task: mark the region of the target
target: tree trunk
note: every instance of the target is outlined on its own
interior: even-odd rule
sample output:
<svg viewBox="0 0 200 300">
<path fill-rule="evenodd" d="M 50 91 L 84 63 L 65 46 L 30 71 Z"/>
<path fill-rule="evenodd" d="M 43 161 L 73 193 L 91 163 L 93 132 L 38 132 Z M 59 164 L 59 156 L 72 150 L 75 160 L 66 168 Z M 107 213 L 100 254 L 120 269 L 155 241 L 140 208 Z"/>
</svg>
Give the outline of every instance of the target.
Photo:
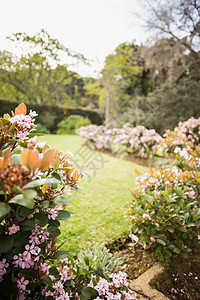
<svg viewBox="0 0 200 300">
<path fill-rule="evenodd" d="M 106 93 L 106 102 L 105 117 L 105 124 L 106 128 L 109 128 L 110 126 L 110 105 L 111 101 L 110 96 L 109 87 L 107 83 L 106 82 L 105 76 L 103 72 L 103 83 Z"/>
</svg>

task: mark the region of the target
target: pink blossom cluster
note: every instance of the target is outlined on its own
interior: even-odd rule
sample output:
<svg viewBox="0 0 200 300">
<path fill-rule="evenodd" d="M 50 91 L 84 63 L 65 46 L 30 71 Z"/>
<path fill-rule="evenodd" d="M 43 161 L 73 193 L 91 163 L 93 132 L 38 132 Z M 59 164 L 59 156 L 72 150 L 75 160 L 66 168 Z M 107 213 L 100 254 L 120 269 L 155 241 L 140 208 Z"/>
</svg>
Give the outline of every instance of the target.
<svg viewBox="0 0 200 300">
<path fill-rule="evenodd" d="M 63 207 L 59 205 L 60 206 L 56 206 L 53 208 L 44 208 L 43 210 L 45 214 L 47 214 L 48 219 L 56 220 L 55 219 L 57 218 L 59 211 L 63 210 Z"/>
<path fill-rule="evenodd" d="M 196 119 L 192 117 L 191 118 L 184 122 L 179 122 L 178 126 L 172 131 L 167 129 L 164 135 L 165 138 L 165 142 L 169 150 L 172 148 L 177 146 L 182 148 L 187 146 L 190 145 L 194 149 L 194 145 L 198 145 L 200 142 L 200 118 Z"/>
<path fill-rule="evenodd" d="M 39 225 L 36 225 L 31 234 L 29 237 L 29 244 L 25 245 L 25 251 L 22 251 L 24 252 L 13 256 L 13 263 L 14 267 L 18 268 L 25 269 L 33 268 L 35 264 L 39 259 L 39 254 L 40 256 L 41 248 L 37 245 L 39 245 L 44 242 L 47 242 L 49 238 L 49 234 L 47 230 L 45 229 L 41 229 Z"/>
<path fill-rule="evenodd" d="M 132 127 L 128 124 L 126 124 L 121 128 L 116 128 L 108 129 L 104 126 L 91 125 L 81 127 L 75 132 L 80 136 L 86 139 L 86 141 L 89 146 L 93 145 L 97 150 L 104 149 L 110 150 L 116 152 L 128 151 L 129 152 L 138 152 L 141 157 L 148 157 L 146 156 L 155 152 L 162 153 L 165 149 L 164 139 L 153 129 L 149 130 L 142 126 Z M 161 146 L 161 142 L 164 144 Z"/>
<path fill-rule="evenodd" d="M 187 171 L 184 171 L 175 166 L 171 168 L 161 169 L 152 169 L 148 172 L 143 174 L 135 179 L 135 182 L 137 186 L 136 190 L 145 191 L 150 188 L 150 189 L 157 190 L 161 189 L 164 186 L 168 187 L 179 186 L 194 178 L 194 176 L 191 172 Z"/>
<path fill-rule="evenodd" d="M 32 231 L 32 233 L 29 237 L 29 243 L 39 245 L 44 242 L 47 242 L 49 238 L 49 231 L 48 233 L 47 229 L 42 229 L 39 225 L 35 225 L 35 227 Z"/>
<path fill-rule="evenodd" d="M 54 298 L 52 299 L 59 300 L 69 300 L 71 299 L 71 295 L 68 294 L 68 292 L 65 292 L 64 286 L 62 282 L 58 281 L 53 283 L 52 288 L 51 290 L 48 290 L 48 286 L 47 286 L 42 290 L 41 294 L 46 297 L 50 296 Z M 54 276 L 50 276 L 53 280 L 51 281 L 54 281 L 54 278 L 52 278 Z"/>
<path fill-rule="evenodd" d="M 17 138 L 18 138 L 23 141 L 24 140 L 28 139 L 28 135 L 29 131 L 35 127 L 34 123 L 35 121 L 34 117 L 38 115 L 37 114 L 35 111 L 30 110 L 30 113 L 27 115 L 22 114 L 18 114 L 14 116 L 9 118 L 9 120 L 12 124 L 13 123 L 17 122 L 18 131 L 17 134 Z"/>
<path fill-rule="evenodd" d="M 6 272 L 6 268 L 10 267 L 9 266 L 9 263 L 7 263 L 5 258 L 3 258 L 0 262 L 0 283 L 3 279 L 3 276 Z"/>
<path fill-rule="evenodd" d="M 17 300 L 23 300 L 27 299 L 27 297 L 30 293 L 31 292 L 28 288 L 27 290 L 27 286 L 29 283 L 29 281 L 22 276 L 23 277 L 20 277 L 17 281 L 17 285 L 19 293 L 19 297 L 18 295 Z"/>
<path fill-rule="evenodd" d="M 39 259 L 39 257 L 41 249 L 33 243 L 32 245 L 27 244 L 25 247 L 26 250 L 22 253 L 17 254 L 19 255 L 14 255 L 13 258 L 13 264 L 17 269 L 17 267 L 23 269 L 28 269 L 34 267 L 35 261 L 36 263 Z"/>
<path fill-rule="evenodd" d="M 165 141 L 164 140 L 154 129 L 147 130 L 144 126 L 130 127 L 130 125 L 129 124 L 125 124 L 122 129 L 119 129 L 115 137 L 114 138 L 114 144 L 119 145 L 123 145 L 127 147 L 130 147 L 130 152 L 135 152 L 137 151 L 141 157 L 147 157 L 150 151 L 151 154 L 157 151 L 157 152 L 161 153 L 164 150 L 160 147 L 160 143 Z"/>
<path fill-rule="evenodd" d="M 58 280 L 57 282 L 56 279 L 53 275 L 49 275 L 49 271 L 50 267 L 49 265 L 45 263 L 41 263 L 40 266 L 43 273 L 49 276 L 53 283 L 52 288 L 48 289 L 50 288 L 47 286 L 42 290 L 42 296 L 49 297 L 47 296 L 51 296 L 55 299 L 60 300 L 66 300 L 71 299 L 71 293 L 70 295 L 66 292 L 65 291 L 64 283 L 72 278 L 73 270 L 73 269 L 69 262 L 67 258 L 62 260 L 61 261 L 61 265 L 57 268 L 59 272 L 60 278 L 59 282 Z M 77 300 L 79 299 L 78 297 Z"/>
<path fill-rule="evenodd" d="M 128 287 L 128 283 L 126 277 L 126 273 L 119 271 L 119 273 L 117 274 L 111 274 L 110 279 L 111 277 L 111 282 L 110 282 L 105 279 L 101 277 L 97 279 L 98 278 L 94 276 L 92 276 L 96 278 L 97 283 L 98 284 L 94 285 L 93 280 L 91 280 L 89 286 L 97 290 L 97 291 L 99 295 L 96 299 L 103 299 L 118 300 L 122 299 L 129 300 L 135 300 L 136 298 L 133 292 L 129 288 L 127 292 L 121 288 L 126 287 Z"/>
<path fill-rule="evenodd" d="M 96 149 L 100 150 L 101 149 L 110 149 L 113 141 L 113 139 L 112 137 L 117 133 L 115 128 L 113 129 L 107 129 L 105 126 L 101 125 L 102 126 L 94 125 L 90 125 L 86 126 L 83 126 L 76 130 L 76 133 L 80 136 L 86 139 L 88 145 L 90 146 L 94 145 Z"/>
</svg>

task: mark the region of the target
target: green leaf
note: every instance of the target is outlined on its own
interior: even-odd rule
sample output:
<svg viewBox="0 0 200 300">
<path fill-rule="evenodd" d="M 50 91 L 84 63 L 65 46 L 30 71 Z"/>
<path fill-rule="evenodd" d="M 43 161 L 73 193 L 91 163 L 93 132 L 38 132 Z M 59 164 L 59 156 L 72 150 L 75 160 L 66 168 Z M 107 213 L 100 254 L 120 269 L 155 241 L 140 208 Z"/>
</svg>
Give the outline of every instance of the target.
<svg viewBox="0 0 200 300">
<path fill-rule="evenodd" d="M 61 233 L 59 229 L 58 228 L 58 227 L 53 226 L 49 226 L 47 229 L 50 234 L 56 233 L 56 234 L 58 237 Z"/>
<path fill-rule="evenodd" d="M 62 210 L 64 211 L 61 211 L 58 213 L 58 217 L 55 219 L 62 220 L 66 220 L 70 218 L 71 216 L 70 212 L 66 211 Z"/>
<path fill-rule="evenodd" d="M 187 259 L 188 257 L 188 253 L 187 252 L 183 252 L 182 254 L 181 252 L 181 256 L 182 256 Z"/>
<path fill-rule="evenodd" d="M 16 217 L 18 221 L 23 221 L 26 217 L 27 216 L 22 216 L 21 213 L 21 211 L 23 207 L 22 206 L 18 206 L 16 210 Z"/>
<path fill-rule="evenodd" d="M 185 220 L 187 220 L 188 219 L 190 215 L 188 211 L 186 214 L 185 212 L 184 219 Z"/>
<path fill-rule="evenodd" d="M 69 200 L 66 198 L 61 196 L 57 196 L 59 197 L 54 198 L 54 202 L 55 201 L 59 203 L 66 204 L 64 205 L 69 205 Z"/>
<path fill-rule="evenodd" d="M 197 216 L 200 216 L 200 208 L 199 208 L 193 213 Z"/>
<path fill-rule="evenodd" d="M 49 273 L 50 275 L 54 275 L 56 277 L 58 274 L 59 276 L 59 273 L 56 267 L 54 266 L 50 268 Z"/>
<path fill-rule="evenodd" d="M 14 243 L 14 239 L 13 236 L 9 236 L 5 235 L 4 236 L 0 236 L 0 253 L 9 253 L 13 247 Z"/>
<path fill-rule="evenodd" d="M 179 230 L 182 232 L 187 232 L 187 229 L 184 227 L 179 227 Z"/>
<path fill-rule="evenodd" d="M 44 208 L 54 208 L 56 205 L 57 204 L 53 201 L 44 201 L 40 203 L 40 206 Z"/>
<path fill-rule="evenodd" d="M 4 226 L 2 225 L 0 225 L 0 235 L 4 233 Z"/>
<path fill-rule="evenodd" d="M 167 230 L 172 233 L 174 233 L 175 229 L 171 227 L 167 227 Z"/>
<path fill-rule="evenodd" d="M 12 252 L 13 252 L 14 255 L 21 253 L 24 251 L 24 248 L 20 246 L 16 247 L 15 247 Z"/>
<path fill-rule="evenodd" d="M 3 118 L 0 118 L 0 122 L 1 121 L 3 125 L 7 125 L 12 123 L 8 120 Z"/>
<path fill-rule="evenodd" d="M 29 237 L 29 233 L 24 231 L 21 231 L 17 232 L 14 236 L 14 247 L 23 246 L 27 244 L 28 242 Z"/>
<path fill-rule="evenodd" d="M 0 202 L 0 218 L 1 218 L 9 213 L 10 209 L 11 209 L 9 205 L 5 203 Z"/>
<path fill-rule="evenodd" d="M 180 254 L 180 250 L 178 248 L 174 248 L 173 251 L 178 254 Z"/>
<path fill-rule="evenodd" d="M 49 222 L 49 226 L 53 226 L 58 227 L 60 226 L 60 222 L 59 221 L 55 219 L 55 220 L 50 219 Z"/>
<path fill-rule="evenodd" d="M 36 224 L 37 224 L 43 227 L 47 224 L 48 224 L 49 219 L 48 221 L 48 219 L 44 214 L 40 213 L 39 214 L 35 214 L 34 219 Z"/>
<path fill-rule="evenodd" d="M 34 219 L 29 219 L 31 220 L 25 220 L 21 222 L 21 229 L 24 231 L 30 231 L 34 229 L 35 228 L 35 224 Z"/>
<path fill-rule="evenodd" d="M 163 241 L 164 240 L 159 239 L 156 239 L 156 242 L 164 246 L 167 244 Z"/>
<path fill-rule="evenodd" d="M 68 252 L 63 250 L 58 250 L 58 252 L 57 250 L 52 258 L 53 259 L 63 259 L 67 257 L 68 257 Z"/>
<path fill-rule="evenodd" d="M 50 277 L 45 277 L 47 278 L 43 278 L 41 281 L 47 285 L 49 287 L 53 286 L 52 285 L 52 279 L 51 281 Z"/>
<path fill-rule="evenodd" d="M 17 140 L 11 140 L 9 141 L 2 146 L 2 150 L 4 150 L 11 146 L 17 142 Z"/>
<path fill-rule="evenodd" d="M 21 193 L 23 194 L 19 194 L 12 198 L 7 202 L 12 203 L 13 203 L 27 207 L 27 208 L 32 209 L 34 206 L 35 205 L 34 198 L 35 197 L 37 196 L 37 192 L 33 190 L 25 190 Z"/>
<path fill-rule="evenodd" d="M 43 179 L 39 179 L 29 182 L 25 187 L 24 185 L 24 189 L 27 189 L 32 188 L 46 184 L 57 184 L 60 182 L 56 179 L 52 178 L 41 178 Z"/>
<path fill-rule="evenodd" d="M 61 181 L 61 178 L 59 174 L 55 172 L 53 174 L 52 172 L 52 177 L 60 181 Z"/>
<path fill-rule="evenodd" d="M 84 261 L 87 266 L 89 266 L 89 258 L 88 257 L 84 257 Z"/>
<path fill-rule="evenodd" d="M 95 288 L 89 287 L 87 287 L 83 289 L 82 293 L 85 298 L 90 300 L 91 298 L 91 300 L 97 298 L 98 294 L 97 290 L 93 289 Z"/>
<path fill-rule="evenodd" d="M 34 211 L 34 209 L 30 209 L 25 207 L 21 207 L 20 214 L 21 216 L 25 217 L 31 215 Z"/>
</svg>

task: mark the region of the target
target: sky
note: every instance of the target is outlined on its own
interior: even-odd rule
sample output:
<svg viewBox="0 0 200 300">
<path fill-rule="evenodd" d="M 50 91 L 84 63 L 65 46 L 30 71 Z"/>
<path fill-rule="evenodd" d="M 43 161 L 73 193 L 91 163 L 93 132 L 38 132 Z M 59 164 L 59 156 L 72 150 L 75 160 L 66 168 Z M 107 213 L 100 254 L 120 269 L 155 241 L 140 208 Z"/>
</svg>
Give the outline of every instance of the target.
<svg viewBox="0 0 200 300">
<path fill-rule="evenodd" d="M 6 0 L 1 2 L 0 35 L 0 50 L 6 50 L 17 53 L 17 51 L 11 43 L 4 38 L 18 32 L 24 32 L 30 35 L 40 31 L 43 27 L 49 33 L 52 38 L 56 38 L 67 47 L 72 50 L 80 53 L 90 60 L 90 66 L 82 65 L 77 65 L 72 68 L 82 76 L 97 76 L 103 66 L 105 59 L 108 54 L 113 53 L 114 49 L 122 42 L 130 42 L 135 41 L 139 44 L 146 41 L 147 36 L 142 25 L 141 19 L 137 18 L 135 14 L 142 14 L 141 0 L 52 0 Z"/>
</svg>

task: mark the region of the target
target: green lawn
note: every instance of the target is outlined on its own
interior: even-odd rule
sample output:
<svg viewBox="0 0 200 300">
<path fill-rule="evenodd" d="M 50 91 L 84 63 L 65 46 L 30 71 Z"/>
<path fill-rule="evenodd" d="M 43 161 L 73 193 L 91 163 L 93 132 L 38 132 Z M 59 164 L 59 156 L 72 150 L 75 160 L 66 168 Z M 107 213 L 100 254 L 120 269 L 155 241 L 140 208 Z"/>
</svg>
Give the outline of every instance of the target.
<svg viewBox="0 0 200 300">
<path fill-rule="evenodd" d="M 79 186 L 83 189 L 83 194 L 75 192 L 70 198 L 70 204 L 69 209 L 76 214 L 67 221 L 62 221 L 61 230 L 62 234 L 59 238 L 59 242 L 67 240 L 65 244 L 62 248 L 75 253 L 79 252 L 79 250 L 87 248 L 97 242 L 102 242 L 106 243 L 116 239 L 129 232 L 129 228 L 130 224 L 124 216 L 127 206 L 127 202 L 131 199 L 130 188 L 133 186 L 136 175 L 134 171 L 136 167 L 140 171 L 144 172 L 148 169 L 128 161 L 117 159 L 101 153 L 92 151 L 84 146 L 84 140 L 77 136 L 73 135 L 47 135 L 39 139 L 46 141 L 50 146 L 66 151 L 70 150 L 74 154 L 73 159 L 89 176 L 82 179 Z"/>
</svg>

